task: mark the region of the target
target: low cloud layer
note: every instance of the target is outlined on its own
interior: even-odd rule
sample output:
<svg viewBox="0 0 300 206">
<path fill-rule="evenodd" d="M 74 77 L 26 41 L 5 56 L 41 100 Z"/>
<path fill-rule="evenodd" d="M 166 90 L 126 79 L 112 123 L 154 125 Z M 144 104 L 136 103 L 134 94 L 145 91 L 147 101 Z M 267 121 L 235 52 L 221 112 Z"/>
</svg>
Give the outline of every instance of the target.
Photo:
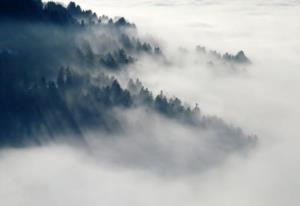
<svg viewBox="0 0 300 206">
<path fill-rule="evenodd" d="M 99 133 L 92 133 L 86 136 L 88 147 L 92 152 L 94 157 L 100 161 L 106 161 L 114 164 L 119 167 L 136 169 L 151 173 L 168 177 L 168 176 L 175 177 L 179 176 L 195 175 L 204 172 L 224 163 L 224 161 L 235 155 L 244 158 L 248 156 L 257 144 L 257 140 L 252 137 L 241 139 L 242 134 L 238 132 L 232 133 L 231 129 L 220 129 L 221 134 L 216 130 L 221 126 L 216 124 L 215 127 L 199 128 L 187 125 L 183 125 L 175 121 L 171 121 L 156 114 L 152 114 L 142 109 L 123 111 L 120 120 L 127 123 L 125 125 L 126 130 L 120 134 L 109 136 Z"/>
</svg>

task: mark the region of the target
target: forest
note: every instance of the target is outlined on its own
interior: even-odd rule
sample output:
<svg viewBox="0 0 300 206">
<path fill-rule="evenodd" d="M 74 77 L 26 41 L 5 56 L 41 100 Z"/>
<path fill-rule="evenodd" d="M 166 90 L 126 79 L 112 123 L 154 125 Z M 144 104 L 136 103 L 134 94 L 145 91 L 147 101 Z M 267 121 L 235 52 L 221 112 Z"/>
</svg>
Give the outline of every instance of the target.
<svg viewBox="0 0 300 206">
<path fill-rule="evenodd" d="M 165 117 L 180 124 L 185 124 L 195 128 L 209 130 L 225 139 L 231 139 L 235 140 L 234 150 L 254 147 L 258 138 L 254 135 L 247 135 L 238 127 L 226 123 L 221 119 L 214 116 L 204 115 L 197 104 L 193 107 L 185 105 L 179 98 L 175 97 L 170 98 L 162 92 L 156 95 L 143 85 L 139 79 L 130 79 L 127 85 L 122 86 L 115 74 L 120 71 L 129 69 L 142 55 L 147 55 L 157 58 L 163 54 L 162 49 L 154 42 L 149 42 L 139 37 L 135 24 L 129 22 L 123 17 L 113 19 L 103 15 L 99 17 L 90 10 L 85 11 L 73 2 L 66 6 L 52 2 L 43 3 L 39 0 L 2 0 L 0 4 L 0 135 L 0 146 L 6 146 L 21 147 L 30 144 L 43 144 L 55 139 L 68 136 L 80 141 L 84 141 L 85 131 L 94 130 L 100 130 L 109 134 L 122 132 L 123 124 L 115 113 L 115 109 L 128 110 L 135 108 L 145 108 L 149 111 Z M 250 62 L 244 53 L 240 51 L 235 57 L 226 53 L 223 57 L 214 52 L 215 58 L 221 58 L 227 61 Z M 197 52 L 207 52 L 201 47 L 197 47 Z"/>
</svg>

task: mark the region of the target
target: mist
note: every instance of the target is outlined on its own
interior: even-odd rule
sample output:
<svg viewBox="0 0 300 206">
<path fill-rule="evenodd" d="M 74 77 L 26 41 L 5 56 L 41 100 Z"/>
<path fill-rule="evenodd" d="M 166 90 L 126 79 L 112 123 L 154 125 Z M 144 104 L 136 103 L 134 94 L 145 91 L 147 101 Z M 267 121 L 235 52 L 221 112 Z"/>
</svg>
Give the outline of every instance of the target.
<svg viewBox="0 0 300 206">
<path fill-rule="evenodd" d="M 0 202 L 6 206 L 29 205 L 159 205 L 248 206 L 253 205 L 264 206 L 299 205 L 300 201 L 298 193 L 300 186 L 298 175 L 300 171 L 298 146 L 300 142 L 298 128 L 300 95 L 299 78 L 300 26 L 299 1 L 270 0 L 245 2 L 240 0 L 232 1 L 145 1 L 131 0 L 126 2 L 97 0 L 76 0 L 85 9 L 91 9 L 100 15 L 121 16 L 136 24 L 139 37 L 147 42 L 154 42 L 160 46 L 163 54 L 159 58 L 142 54 L 139 59 L 127 69 L 114 74 L 124 89 L 129 79 L 138 79 L 157 96 L 162 91 L 169 98 L 179 97 L 186 105 L 199 105 L 200 113 L 216 124 L 215 116 L 222 119 L 221 136 L 216 130 L 217 126 L 198 128 L 161 115 L 146 107 L 128 109 L 120 108 L 112 111 L 112 116 L 122 122 L 120 133 L 111 134 L 106 131 L 84 129 L 84 146 L 58 140 L 39 146 L 32 146 L 24 148 L 5 148 L 0 150 Z M 197 53 L 196 45 L 204 46 L 208 50 L 215 50 L 222 55 L 227 52 L 235 56 L 241 49 L 251 61 L 251 64 L 218 63 L 213 66 L 209 63 L 210 57 Z M 257 145 L 247 140 L 248 135 L 257 135 L 258 139 Z M 97 38 L 91 37 L 87 33 L 86 37 L 92 45 Z M 224 131 L 229 131 L 227 136 Z"/>
</svg>

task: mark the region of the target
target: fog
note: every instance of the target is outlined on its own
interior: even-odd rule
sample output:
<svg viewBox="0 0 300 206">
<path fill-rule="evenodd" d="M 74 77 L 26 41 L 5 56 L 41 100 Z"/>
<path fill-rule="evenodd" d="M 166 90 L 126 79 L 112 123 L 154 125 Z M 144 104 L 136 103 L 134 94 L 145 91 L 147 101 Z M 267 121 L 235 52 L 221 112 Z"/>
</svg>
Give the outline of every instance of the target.
<svg viewBox="0 0 300 206">
<path fill-rule="evenodd" d="M 200 131 L 148 113 L 145 109 L 117 112 L 127 121 L 125 139 L 118 136 L 109 137 L 104 133 L 90 132 L 86 137 L 88 149 L 84 149 L 62 143 L 56 142 L 44 146 L 19 149 L 5 149 L 0 151 L 0 203 L 7 206 L 24 205 L 140 205 L 159 205 L 248 206 L 252 205 L 265 206 L 299 205 L 300 201 L 298 193 L 300 186 L 298 175 L 300 171 L 298 146 L 300 142 L 298 128 L 300 95 L 299 78 L 300 26 L 299 1 L 268 0 L 260 1 L 225 0 L 207 1 L 182 0 L 178 1 L 142 1 L 134 0 L 126 1 L 76 0 L 85 9 L 91 8 L 100 15 L 124 16 L 137 25 L 139 33 L 145 38 L 158 41 L 165 57 L 159 60 L 146 56 L 141 59 L 126 72 L 120 73 L 118 78 L 125 83 L 130 78 L 137 77 L 149 88 L 157 94 L 162 90 L 170 97 L 177 96 L 190 105 L 198 103 L 202 113 L 220 117 L 230 124 L 238 125 L 248 134 L 256 134 L 260 140 L 256 148 L 232 150 L 225 147 L 232 139 L 221 142 L 222 138 L 211 138 L 210 134 L 202 134 L 203 139 L 196 138 Z M 237 70 L 221 65 L 214 69 L 198 59 L 195 48 L 198 44 L 222 53 L 228 52 L 234 54 L 243 49 L 253 64 L 246 66 L 239 66 Z M 183 55 L 179 48 L 184 48 L 189 52 Z"/>
</svg>

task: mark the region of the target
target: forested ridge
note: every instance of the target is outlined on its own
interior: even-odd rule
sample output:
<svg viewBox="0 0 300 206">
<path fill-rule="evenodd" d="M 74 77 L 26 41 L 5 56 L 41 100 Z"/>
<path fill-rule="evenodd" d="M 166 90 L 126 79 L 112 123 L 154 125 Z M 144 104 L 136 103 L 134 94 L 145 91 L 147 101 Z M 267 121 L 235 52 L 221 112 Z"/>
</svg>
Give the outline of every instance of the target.
<svg viewBox="0 0 300 206">
<path fill-rule="evenodd" d="M 115 113 L 115 108 L 127 110 L 140 107 L 176 121 L 180 124 L 187 124 L 193 127 L 210 130 L 226 139 L 231 139 L 235 141 L 234 149 L 254 146 L 257 140 L 256 136 L 246 135 L 240 128 L 227 124 L 222 120 L 216 117 L 208 116 L 202 114 L 198 105 L 191 107 L 185 106 L 179 98 L 167 98 L 162 91 L 159 95 L 153 94 L 149 89 L 145 88 L 139 79 L 130 79 L 127 86 L 122 86 L 113 73 L 122 70 L 130 69 L 130 65 L 135 63 L 141 55 L 148 55 L 158 58 L 162 53 L 160 47 L 154 42 L 147 42 L 139 37 L 136 26 L 122 17 L 114 19 L 104 16 L 98 17 L 92 10 L 84 11 L 79 6 L 72 2 L 67 6 L 52 2 L 43 3 L 39 0 L 5 0 L 0 2 L 0 114 L 0 146 L 23 146 L 27 144 L 40 144 L 64 136 L 71 136 L 77 139 L 84 139 L 85 131 L 90 130 L 100 130 L 108 133 L 116 133 L 122 130 L 122 123 Z M 241 60 L 248 61 L 242 52 L 233 57 L 229 55 L 221 57 L 230 61 Z"/>
</svg>

